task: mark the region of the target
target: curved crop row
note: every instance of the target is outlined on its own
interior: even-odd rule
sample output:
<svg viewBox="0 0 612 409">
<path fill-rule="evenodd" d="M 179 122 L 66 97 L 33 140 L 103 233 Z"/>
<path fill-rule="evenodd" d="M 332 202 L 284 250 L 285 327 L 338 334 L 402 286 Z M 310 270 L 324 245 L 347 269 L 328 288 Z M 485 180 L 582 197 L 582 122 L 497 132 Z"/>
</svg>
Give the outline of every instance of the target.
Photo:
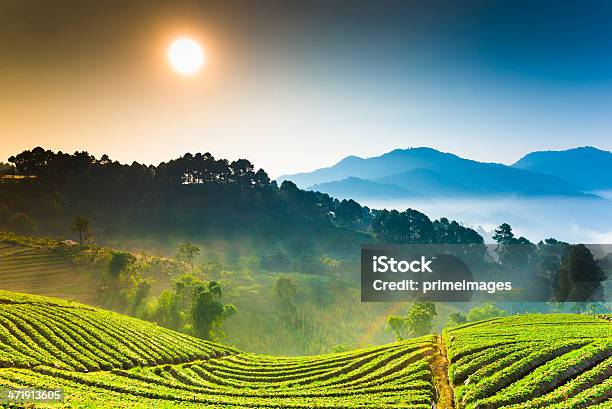
<svg viewBox="0 0 612 409">
<path fill-rule="evenodd" d="M 234 349 L 183 335 L 160 327 L 154 324 L 83 306 L 40 301 L 40 297 L 25 298 L 19 295 L 11 297 L 12 293 L 0 292 L 0 367 L 33 367 L 41 365 L 84 372 L 121 368 L 125 369 L 137 366 L 187 362 L 199 359 L 205 359 L 237 353 Z"/>
<path fill-rule="evenodd" d="M 277 357 L 246 354 L 229 347 L 201 340 L 171 331 L 149 323 L 81 305 L 40 297 L 32 297 L 0 291 L 0 388 L 64 388 L 66 399 L 60 407 L 134 407 L 287 408 L 429 408 L 434 395 L 430 369 L 430 357 L 434 348 L 434 340 L 432 336 L 353 351 L 316 356 L 294 357 Z"/>
<path fill-rule="evenodd" d="M 612 324 L 604 319 L 590 316 L 554 314 L 548 315 L 535 314 L 496 319 L 474 325 L 452 328 L 444 332 L 444 338 L 447 345 L 451 364 L 449 368 L 450 378 L 454 386 L 457 408 L 491 409 L 502 408 L 597 407 L 609 399 L 612 392 L 609 381 L 612 374 L 610 366 L 612 354 Z"/>
</svg>

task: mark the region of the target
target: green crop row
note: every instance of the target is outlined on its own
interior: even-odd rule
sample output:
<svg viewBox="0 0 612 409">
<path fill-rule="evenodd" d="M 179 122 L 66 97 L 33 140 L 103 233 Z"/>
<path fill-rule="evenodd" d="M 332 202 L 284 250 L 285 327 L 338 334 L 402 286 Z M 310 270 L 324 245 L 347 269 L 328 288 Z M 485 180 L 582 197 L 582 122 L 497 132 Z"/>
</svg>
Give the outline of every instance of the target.
<svg viewBox="0 0 612 409">
<path fill-rule="evenodd" d="M 176 333 L 153 324 L 73 303 L 0 291 L 0 388 L 63 388 L 67 397 L 61 407 L 141 407 L 278 408 L 428 408 L 434 395 L 429 364 L 435 342 L 431 336 L 348 352 L 304 357 L 275 357 L 246 354 L 229 347 Z"/>
<path fill-rule="evenodd" d="M 547 362 L 546 363 L 493 396 L 476 402 L 474 407 L 485 409 L 492 409 L 511 404 L 530 400 L 554 389 L 569 379 L 611 356 L 612 356 L 612 341 L 602 340 L 560 356 Z"/>
<path fill-rule="evenodd" d="M 25 298 L 17 294 L 14 298 L 4 291 L 0 297 L 3 301 L 0 305 L 0 367 L 32 367 L 38 365 L 44 365 L 81 371 L 95 371 L 103 369 L 126 368 L 142 365 L 188 362 L 197 359 L 204 359 L 236 353 L 234 349 L 183 335 L 148 323 L 107 312 L 50 302 L 39 301 L 42 297 Z"/>
<path fill-rule="evenodd" d="M 550 392 L 528 401 L 522 403 L 511 405 L 505 407 L 509 409 L 532 408 L 546 408 L 566 400 L 570 397 L 575 396 L 584 391 L 590 388 L 594 385 L 598 385 L 612 377 L 612 357 L 610 357 L 588 370 L 582 373 L 575 378 Z"/>
<path fill-rule="evenodd" d="M 609 321 L 593 316 L 562 314 L 535 314 L 494 319 L 485 322 L 461 326 L 445 330 L 443 336 L 446 342 L 451 363 L 449 370 L 450 379 L 455 386 L 455 400 L 458 408 L 491 409 L 503 408 L 596 407 L 610 398 L 610 361 L 612 354 L 612 325 Z M 568 405 L 569 400 L 574 406 Z"/>
<path fill-rule="evenodd" d="M 83 373 L 41 367 L 36 371 L 43 375 L 69 381 L 87 388 L 96 388 L 118 392 L 134 396 L 177 401 L 187 401 L 218 405 L 227 405 L 234 404 L 255 407 L 335 407 L 353 407 L 357 406 L 374 407 L 384 407 L 404 403 L 425 403 L 432 399 L 431 383 L 422 380 L 418 380 L 356 390 L 345 390 L 341 387 L 324 390 L 303 391 L 299 389 L 291 392 L 277 392 L 273 390 L 256 391 L 247 388 L 243 390 L 222 388 L 215 390 L 194 387 L 177 382 L 155 382 L 150 379 L 142 380 L 122 377 L 109 372 Z M 19 370 L 22 380 L 24 375 L 32 377 L 31 373 L 24 374 L 25 370 Z"/>
</svg>

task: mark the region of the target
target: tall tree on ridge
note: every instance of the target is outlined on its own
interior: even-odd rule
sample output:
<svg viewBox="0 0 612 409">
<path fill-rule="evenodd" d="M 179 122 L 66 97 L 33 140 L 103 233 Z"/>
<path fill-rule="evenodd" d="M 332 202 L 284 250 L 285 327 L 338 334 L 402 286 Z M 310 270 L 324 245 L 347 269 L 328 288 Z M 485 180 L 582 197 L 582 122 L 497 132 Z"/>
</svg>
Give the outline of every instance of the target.
<svg viewBox="0 0 612 409">
<path fill-rule="evenodd" d="M 72 231 L 78 234 L 80 246 L 82 247 L 85 241 L 91 237 L 91 229 L 89 220 L 86 219 L 80 216 L 76 216 L 71 226 Z"/>
</svg>

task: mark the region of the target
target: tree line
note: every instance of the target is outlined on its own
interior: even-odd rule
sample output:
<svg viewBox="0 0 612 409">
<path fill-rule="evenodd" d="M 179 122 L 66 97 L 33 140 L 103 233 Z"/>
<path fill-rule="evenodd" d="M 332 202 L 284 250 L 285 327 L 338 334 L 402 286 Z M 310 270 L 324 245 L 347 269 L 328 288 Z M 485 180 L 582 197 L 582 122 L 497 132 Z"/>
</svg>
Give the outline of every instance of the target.
<svg viewBox="0 0 612 409">
<path fill-rule="evenodd" d="M 134 162 L 128 165 L 112 160 L 107 154 L 97 158 L 85 151 L 69 154 L 36 147 L 9 158 L 9 172 L 22 178 L 0 179 L 0 228 L 22 234 L 62 235 L 71 234 L 82 244 L 93 237 L 103 241 L 126 237 L 179 237 L 184 240 L 210 238 L 225 240 L 240 240 L 267 249 L 280 248 L 279 253 L 289 259 L 270 254 L 269 262 L 293 267 L 294 271 L 313 272 L 321 271 L 320 255 L 327 253 L 351 255 L 360 244 L 371 242 L 391 243 L 462 244 L 473 246 L 476 255 L 484 260 L 486 255 L 484 240 L 475 230 L 445 218 L 434 220 L 414 209 L 399 210 L 371 209 L 352 200 L 338 200 L 324 193 L 302 190 L 288 180 L 279 185 L 245 158 L 232 161 L 216 158 L 209 153 L 187 154 L 156 166 Z M 561 300 L 600 293 L 605 273 L 588 248 L 551 239 L 535 244 L 523 237 L 515 237 L 509 224 L 502 224 L 495 232 L 497 263 L 508 270 L 528 272 L 549 288 L 555 288 L 555 298 Z"/>
<path fill-rule="evenodd" d="M 14 174 L 22 177 L 5 180 L 0 185 L 0 228 L 23 234 L 63 235 L 70 232 L 69 225 L 75 231 L 83 231 L 74 224 L 76 216 L 88 220 L 93 234 L 102 239 L 115 236 L 154 234 L 176 234 L 182 236 L 250 237 L 289 241 L 293 247 L 310 250 L 323 246 L 338 248 L 345 244 L 347 248 L 372 239 L 393 243 L 440 242 L 446 240 L 459 243 L 483 243 L 482 237 L 475 231 L 443 218 L 432 222 L 425 215 L 411 208 L 403 212 L 371 209 L 352 200 L 338 200 L 324 193 L 302 190 L 289 180 L 278 186 L 263 169 L 257 169 L 246 159 L 231 161 L 216 158 L 209 153 L 187 154 L 156 166 L 134 162 L 128 165 L 112 160 L 107 154 L 97 158 L 85 151 L 70 154 L 37 147 L 8 158 Z"/>
</svg>

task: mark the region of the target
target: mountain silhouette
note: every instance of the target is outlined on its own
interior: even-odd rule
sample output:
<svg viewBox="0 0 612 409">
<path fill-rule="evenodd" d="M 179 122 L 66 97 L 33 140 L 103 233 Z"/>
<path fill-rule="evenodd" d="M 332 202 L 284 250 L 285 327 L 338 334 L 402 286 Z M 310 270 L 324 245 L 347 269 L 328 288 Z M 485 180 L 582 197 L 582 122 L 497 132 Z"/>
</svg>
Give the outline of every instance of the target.
<svg viewBox="0 0 612 409">
<path fill-rule="evenodd" d="M 324 192 L 335 198 L 342 199 L 353 199 L 357 201 L 374 197 L 385 200 L 410 199 L 428 200 L 422 195 L 393 184 L 381 183 L 355 177 L 350 177 L 338 181 L 328 182 L 311 186 L 309 190 Z"/>
<path fill-rule="evenodd" d="M 592 147 L 588 146 L 561 151 L 539 151 L 528 154 L 512 165 L 513 168 L 526 170 L 548 175 L 563 179 L 584 190 L 612 189 L 612 153 Z"/>
<path fill-rule="evenodd" d="M 409 197 L 436 197 L 493 195 L 498 196 L 519 195 L 523 197 L 534 195 L 554 195 L 596 198 L 596 196 L 582 194 L 586 184 L 581 180 L 586 176 L 569 179 L 559 176 L 551 171 L 534 170 L 529 167 L 541 163 L 530 159 L 526 162 L 528 166 L 523 166 L 518 162 L 512 166 L 495 163 L 479 162 L 429 148 L 397 149 L 376 157 L 368 158 L 349 156 L 331 167 L 319 169 L 312 172 L 281 176 L 278 181 L 289 179 L 301 187 L 316 190 L 340 197 L 385 199 L 391 197 L 405 195 Z"/>
</svg>

